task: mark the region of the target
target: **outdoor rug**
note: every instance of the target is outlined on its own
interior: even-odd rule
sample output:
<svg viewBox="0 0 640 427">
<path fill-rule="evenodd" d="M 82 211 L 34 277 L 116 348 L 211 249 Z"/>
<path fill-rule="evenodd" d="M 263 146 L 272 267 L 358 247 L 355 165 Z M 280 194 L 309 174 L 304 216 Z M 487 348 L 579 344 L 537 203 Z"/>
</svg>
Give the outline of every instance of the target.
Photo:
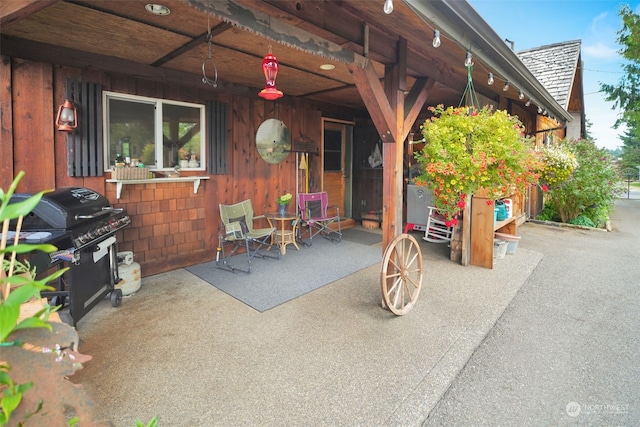
<svg viewBox="0 0 640 427">
<path fill-rule="evenodd" d="M 234 273 L 216 268 L 215 261 L 199 264 L 185 269 L 226 293 L 258 311 L 263 312 L 315 290 L 362 269 L 382 261 L 382 248 L 355 243 L 344 239 L 338 244 L 322 238 L 314 239 L 311 247 L 300 246 L 299 252 L 292 244 L 287 246 L 286 254 L 277 259 L 266 259 L 256 258 L 252 259 L 252 274 L 240 272 Z M 229 264 L 241 268 L 246 268 L 246 254 L 230 257 Z"/>
<path fill-rule="evenodd" d="M 365 245 L 372 245 L 378 243 L 382 241 L 382 234 L 369 232 L 352 228 L 342 230 L 343 235 L 341 239 Z"/>
</svg>

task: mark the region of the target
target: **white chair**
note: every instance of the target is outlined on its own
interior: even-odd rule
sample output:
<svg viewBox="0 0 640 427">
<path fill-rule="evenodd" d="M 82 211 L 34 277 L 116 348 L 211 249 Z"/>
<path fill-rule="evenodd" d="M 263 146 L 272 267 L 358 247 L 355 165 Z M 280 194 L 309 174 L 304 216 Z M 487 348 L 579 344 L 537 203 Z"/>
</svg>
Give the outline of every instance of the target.
<svg viewBox="0 0 640 427">
<path fill-rule="evenodd" d="M 425 233 L 424 240 L 429 242 L 438 243 L 450 242 L 453 237 L 453 227 L 447 227 L 445 217 L 439 213 L 436 207 L 428 206 L 429 211 L 427 219 L 427 223 Z"/>
</svg>

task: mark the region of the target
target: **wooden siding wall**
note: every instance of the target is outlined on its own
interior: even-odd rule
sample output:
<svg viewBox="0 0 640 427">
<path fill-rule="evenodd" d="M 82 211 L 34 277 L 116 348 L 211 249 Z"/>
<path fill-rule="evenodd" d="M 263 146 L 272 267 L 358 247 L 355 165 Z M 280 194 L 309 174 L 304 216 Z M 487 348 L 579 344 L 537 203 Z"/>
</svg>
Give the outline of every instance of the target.
<svg viewBox="0 0 640 427">
<path fill-rule="evenodd" d="M 258 127 L 267 118 L 281 119 L 290 130 L 293 142 L 298 139 L 313 142 L 313 151 L 320 151 L 322 111 L 287 97 L 279 102 L 264 101 L 256 96 L 246 98 L 219 93 L 203 85 L 202 90 L 85 69 L 81 70 L 2 56 L 0 75 L 3 82 L 12 82 L 0 91 L 2 151 L 0 155 L 0 188 L 7 189 L 16 173 L 21 170 L 27 172 L 17 191 L 29 193 L 66 186 L 87 187 L 105 195 L 113 206 L 125 208 L 133 223 L 118 233 L 119 251 L 132 250 L 145 276 L 214 259 L 218 241 L 219 219 L 218 205 L 251 199 L 256 213 L 277 211 L 275 198 L 284 192 L 296 192 L 296 173 L 295 154 L 291 153 L 282 163 L 274 165 L 264 162 L 255 148 L 255 135 Z M 109 172 L 97 177 L 69 177 L 67 169 L 67 134 L 53 130 L 58 105 L 65 99 L 65 82 L 68 77 L 102 84 L 104 90 L 136 95 L 204 104 L 208 99 L 228 103 L 230 146 L 229 172 L 225 175 L 209 175 L 209 180 L 202 180 L 198 193 L 193 194 L 193 182 L 164 183 L 156 182 L 123 186 L 121 198 L 116 199 L 115 184 L 106 182 Z M 320 182 L 320 165 L 318 156 L 311 156 L 311 174 L 317 190 Z M 208 171 L 195 171 L 183 174 L 208 175 Z"/>
</svg>

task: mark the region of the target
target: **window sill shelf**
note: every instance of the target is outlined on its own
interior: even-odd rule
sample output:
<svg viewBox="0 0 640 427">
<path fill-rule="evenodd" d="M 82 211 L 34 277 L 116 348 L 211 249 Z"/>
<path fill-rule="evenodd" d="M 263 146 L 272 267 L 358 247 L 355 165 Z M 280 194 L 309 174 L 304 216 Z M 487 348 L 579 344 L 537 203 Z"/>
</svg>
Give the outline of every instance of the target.
<svg viewBox="0 0 640 427">
<path fill-rule="evenodd" d="M 123 185 L 136 184 L 144 184 L 168 182 L 184 182 L 193 181 L 194 189 L 194 195 L 198 192 L 201 180 L 206 180 L 210 178 L 209 176 L 186 176 L 184 177 L 166 177 L 162 178 L 142 179 L 123 180 L 115 179 L 107 179 L 106 182 L 112 183 L 116 183 L 116 195 L 117 199 L 120 199 L 122 189 Z"/>
</svg>

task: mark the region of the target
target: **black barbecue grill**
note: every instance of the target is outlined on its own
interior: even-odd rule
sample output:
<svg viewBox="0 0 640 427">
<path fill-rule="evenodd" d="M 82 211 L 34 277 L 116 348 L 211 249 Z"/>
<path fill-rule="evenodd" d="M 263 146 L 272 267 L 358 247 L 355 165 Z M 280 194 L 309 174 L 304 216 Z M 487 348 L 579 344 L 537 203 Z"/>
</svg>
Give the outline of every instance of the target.
<svg viewBox="0 0 640 427">
<path fill-rule="evenodd" d="M 113 307 L 119 306 L 122 298 L 122 291 L 114 287 L 119 281 L 115 232 L 130 224 L 131 220 L 124 210 L 111 207 L 107 199 L 95 191 L 80 187 L 64 187 L 45 194 L 31 213 L 23 219 L 20 235 L 29 243 L 49 243 L 57 247 L 59 251 L 49 254 L 35 254 L 30 261 L 35 267 L 39 277 L 52 268 L 70 267 L 68 271 L 54 284 L 56 291 L 43 294 L 56 305 L 68 303 L 69 313 L 74 325 L 110 292 Z M 15 202 L 27 199 L 32 194 L 15 194 L 10 201 Z"/>
</svg>

